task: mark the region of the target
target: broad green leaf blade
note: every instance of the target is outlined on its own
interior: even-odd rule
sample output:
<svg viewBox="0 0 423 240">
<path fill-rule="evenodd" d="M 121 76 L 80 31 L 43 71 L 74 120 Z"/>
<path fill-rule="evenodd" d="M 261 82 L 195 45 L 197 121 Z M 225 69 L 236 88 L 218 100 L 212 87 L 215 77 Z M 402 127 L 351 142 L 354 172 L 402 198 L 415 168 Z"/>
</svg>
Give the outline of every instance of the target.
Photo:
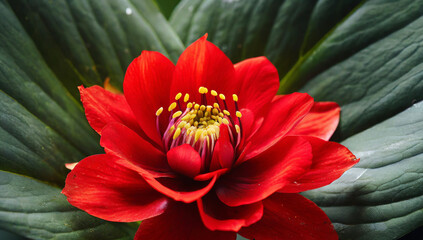
<svg viewBox="0 0 423 240">
<path fill-rule="evenodd" d="M 378 41 L 385 38 L 407 26 L 422 16 L 423 12 L 423 2 L 411 0 L 392 1 L 376 0 L 370 0 L 364 2 L 339 23 L 303 56 L 299 60 L 286 76 L 281 80 L 280 93 L 288 92 L 299 87 L 317 75 L 323 72 L 332 66 L 349 58 L 356 53 L 365 49 L 369 46 Z M 368 68 L 363 63 L 356 71 L 364 71 Z M 369 56 L 370 59 L 375 56 Z"/>
<path fill-rule="evenodd" d="M 31 179 L 8 172 L 12 172 L 36 178 L 57 186 L 63 186 L 67 171 L 63 163 L 79 161 L 86 156 L 101 152 L 98 135 L 92 130 L 86 121 L 77 90 L 78 85 L 102 84 L 105 79 L 110 78 L 112 83 L 120 89 L 127 65 L 144 50 L 157 50 L 169 56 L 175 61 L 183 49 L 183 45 L 154 4 L 150 2 L 81 0 L 69 1 L 58 1 L 0 0 L 0 41 L 0 170 L 8 171 L 0 173 L 0 181 L 14 182 L 6 187 L 0 187 L 1 228 L 35 239 L 131 239 L 136 229 L 124 224 L 112 224 L 93 218 L 82 212 L 71 207 L 57 189 Z M 49 205 L 52 212 L 48 212 Z"/>
<path fill-rule="evenodd" d="M 334 223 L 337 230 L 342 239 L 366 240 L 375 239 L 395 239 L 415 229 L 423 224 L 423 101 L 403 112 L 363 132 L 345 140 L 342 144 L 346 146 L 361 159 L 359 163 L 349 170 L 339 179 L 327 186 L 316 190 L 305 192 L 304 195 L 322 207 Z"/>
<path fill-rule="evenodd" d="M 58 1 L 41 0 L 37 1 L 25 0 L 12 1 L 8 2 L 52 70 L 66 86 L 71 93 L 76 97 L 75 85 L 86 84 L 84 85 L 101 84 L 108 77 L 114 86 L 121 88 L 125 71 L 130 62 L 144 50 L 151 50 L 158 51 L 169 56 L 175 63 L 183 49 L 183 46 L 178 37 L 169 26 L 165 19 L 159 12 L 158 8 L 150 1 L 140 1 L 118 0 L 102 1 L 92 0 Z"/>
<path fill-rule="evenodd" d="M 132 225 L 107 222 L 91 216 L 69 205 L 65 196 L 61 194 L 59 189 L 45 184 L 33 179 L 3 171 L 0 171 L 0 217 L 1 215 L 0 227 L 8 231 L 33 239 L 132 239 L 137 227 L 136 224 Z"/>
<path fill-rule="evenodd" d="M 279 71 L 280 78 L 285 75 L 303 54 L 301 52 L 313 46 L 334 26 L 354 9 L 360 2 L 359 0 L 343 1 L 332 0 L 308 1 L 286 0 L 287 1 L 273 0 L 244 1 L 210 0 L 182 0 L 172 14 L 170 21 L 183 42 L 187 45 L 206 33 L 209 33 L 209 40 L 216 44 L 230 57 L 233 62 L 237 62 L 246 58 L 265 55 L 275 64 Z"/>
<path fill-rule="evenodd" d="M 162 14 L 167 18 L 169 18 L 174 9 L 179 2 L 181 0 L 171 0 L 173 1 L 165 0 L 155 0 L 155 2 L 158 6 Z"/>
<path fill-rule="evenodd" d="M 335 101 L 342 105 L 341 122 L 337 138 L 343 139 L 365 129 L 406 109 L 414 103 L 423 99 L 423 17 L 419 17 L 407 25 L 376 42 L 366 47 L 347 59 L 322 73 L 309 82 L 302 90 L 309 93 L 318 101 Z"/>
<path fill-rule="evenodd" d="M 13 240 L 28 240 L 28 238 L 23 237 L 6 231 L 2 230 L 0 230 L 0 239 Z"/>
<path fill-rule="evenodd" d="M 0 140 L 3 144 L 0 149 L 1 163 L 1 169 L 24 174 L 61 185 L 63 181 L 66 171 L 63 165 L 66 162 L 79 161 L 84 155 L 96 153 L 100 151 L 97 134 L 93 132 L 86 121 L 81 107 L 62 85 L 45 63 L 32 42 L 9 7 L 6 2 L 0 2 L 0 14 L 5 18 L 0 23 L 0 99 L 0 126 L 1 130 Z"/>
</svg>

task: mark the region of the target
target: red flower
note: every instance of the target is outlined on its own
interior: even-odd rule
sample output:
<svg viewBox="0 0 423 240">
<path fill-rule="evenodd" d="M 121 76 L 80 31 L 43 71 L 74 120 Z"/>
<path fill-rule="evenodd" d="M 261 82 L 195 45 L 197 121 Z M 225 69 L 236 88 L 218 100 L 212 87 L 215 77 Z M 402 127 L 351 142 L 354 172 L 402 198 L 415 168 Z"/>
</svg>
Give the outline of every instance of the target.
<svg viewBox="0 0 423 240">
<path fill-rule="evenodd" d="M 317 103 L 306 93 L 296 93 L 275 97 L 279 84 L 276 68 L 264 57 L 248 59 L 235 65 L 214 45 L 206 40 L 205 35 L 187 48 L 180 57 L 176 66 L 160 53 L 145 51 L 131 63 L 127 70 L 124 82 L 124 95 L 111 93 L 98 86 L 87 88 L 80 87 L 81 97 L 89 123 L 101 136 L 100 144 L 104 147 L 106 154 L 90 156 L 80 161 L 68 176 L 63 191 L 71 204 L 93 215 L 106 220 L 123 222 L 142 221 L 135 239 L 236 239 L 236 232 L 248 238 L 263 239 L 336 239 L 337 235 L 326 215 L 313 203 L 301 196 L 299 192 L 321 187 L 331 183 L 357 162 L 355 156 L 345 147 L 337 143 L 327 141 L 336 128 L 339 118 L 339 106 L 333 102 Z"/>
</svg>

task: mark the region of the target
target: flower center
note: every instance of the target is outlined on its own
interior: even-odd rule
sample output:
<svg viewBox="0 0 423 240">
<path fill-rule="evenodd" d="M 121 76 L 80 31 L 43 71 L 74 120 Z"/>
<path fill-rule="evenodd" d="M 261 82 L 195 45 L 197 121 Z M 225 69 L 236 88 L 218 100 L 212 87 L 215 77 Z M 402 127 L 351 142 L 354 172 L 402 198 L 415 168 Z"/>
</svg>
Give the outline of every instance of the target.
<svg viewBox="0 0 423 240">
<path fill-rule="evenodd" d="M 168 108 L 170 115 L 168 126 L 163 134 L 160 133 L 159 118 L 163 111 L 163 107 L 159 108 L 156 113 L 156 125 L 157 129 L 162 136 L 162 140 L 166 151 L 183 144 L 189 144 L 197 151 L 205 162 L 209 162 L 213 154 L 213 150 L 220 135 L 220 128 L 221 124 L 226 124 L 232 145 L 236 149 L 240 142 L 242 130 L 241 119 L 242 115 L 238 107 L 238 96 L 233 93 L 233 100 L 236 112 L 233 117 L 230 112 L 224 95 L 212 90 L 210 92 L 215 101 L 209 105 L 207 103 L 207 97 L 208 89 L 200 86 L 199 91 L 201 95 L 201 103 L 189 102 L 189 94 L 185 94 L 182 105 L 181 99 L 183 93 L 178 93 L 175 97 L 176 102 L 172 102 Z M 182 106 L 186 106 L 184 110 Z"/>
</svg>

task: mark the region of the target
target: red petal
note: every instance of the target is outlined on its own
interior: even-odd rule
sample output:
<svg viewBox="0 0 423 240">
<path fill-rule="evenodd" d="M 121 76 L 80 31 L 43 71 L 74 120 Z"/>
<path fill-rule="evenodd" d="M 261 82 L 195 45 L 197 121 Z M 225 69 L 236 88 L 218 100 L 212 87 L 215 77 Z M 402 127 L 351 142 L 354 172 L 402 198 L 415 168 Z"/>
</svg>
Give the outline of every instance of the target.
<svg viewBox="0 0 423 240">
<path fill-rule="evenodd" d="M 200 102 L 200 95 L 198 92 L 199 87 L 203 86 L 209 89 L 209 91 L 213 90 L 231 96 L 240 84 L 235 81 L 235 73 L 232 62 L 229 59 L 220 49 L 213 44 L 207 41 L 207 34 L 186 48 L 186 49 L 181 55 L 177 63 L 171 89 L 171 98 L 173 98 L 178 92 L 190 94 L 190 101 Z M 209 101 L 214 100 L 208 92 Z"/>
<path fill-rule="evenodd" d="M 311 143 L 313 157 L 312 162 L 311 169 L 294 183 L 292 182 L 281 189 L 280 192 L 300 192 L 321 187 L 329 184 L 340 177 L 345 171 L 349 169 L 358 162 L 357 158 L 344 146 L 338 143 L 325 141 L 315 137 L 303 137 Z"/>
<path fill-rule="evenodd" d="M 161 141 L 156 126 L 156 112 L 161 106 L 166 110 L 169 105 L 169 96 L 173 73 L 175 67 L 171 61 L 161 54 L 157 52 L 143 51 L 141 55 L 132 62 L 127 69 L 124 81 L 124 93 L 129 105 L 134 113 L 139 124 L 149 138 L 161 146 Z M 160 124 L 162 132 L 167 127 L 168 119 L 168 111 L 164 110 L 160 118 Z"/>
<path fill-rule="evenodd" d="M 159 216 L 142 222 L 135 236 L 135 240 L 199 240 L 197 239 L 206 240 L 236 240 L 236 232 L 211 231 L 204 226 L 200 218 L 197 210 L 194 204 L 184 204 L 176 202 L 167 208 L 166 212 Z"/>
<path fill-rule="evenodd" d="M 211 179 L 204 181 L 197 181 L 187 177 L 180 176 L 172 178 L 162 177 L 164 178 L 154 178 L 145 174 L 142 172 L 139 173 L 144 176 L 145 180 L 155 189 L 165 195 L 177 201 L 181 201 L 187 203 L 193 202 L 202 197 L 210 191 L 213 187 L 219 175 L 220 171 L 215 171 L 213 176 Z"/>
<path fill-rule="evenodd" d="M 216 188 L 217 195 L 222 202 L 230 206 L 237 206 L 257 202 L 269 196 L 287 184 L 294 181 L 304 174 L 310 167 L 312 158 L 311 147 L 307 140 L 300 137 L 286 137 L 265 152 L 254 158 L 244 162 L 235 167 L 228 173 L 221 177 Z"/>
<path fill-rule="evenodd" d="M 292 94 L 281 96 L 277 96 L 273 101 L 261 127 L 251 139 L 252 144 L 246 155 L 247 159 L 254 157 L 276 143 L 299 122 L 303 119 L 305 115 L 309 112 L 313 105 L 313 99 L 307 93 L 292 93 Z"/>
<path fill-rule="evenodd" d="M 167 152 L 167 159 L 170 166 L 173 170 L 186 176 L 193 178 L 200 173 L 202 164 L 202 160 L 200 156 L 197 151 L 192 148 L 189 144 L 184 144 L 173 148 Z"/>
<path fill-rule="evenodd" d="M 73 170 L 73 169 L 78 163 L 79 162 L 75 162 L 73 163 L 66 163 L 65 166 L 67 169 L 72 170 Z"/>
<path fill-rule="evenodd" d="M 212 159 L 211 162 L 210 171 L 212 171 L 223 168 L 231 168 L 234 162 L 234 148 L 230 140 L 229 132 L 228 126 L 225 124 L 221 124 L 220 129 L 220 134 L 219 138 L 216 143 L 213 153 Z"/>
<path fill-rule="evenodd" d="M 328 141 L 338 126 L 340 113 L 340 108 L 338 104 L 334 102 L 315 102 L 314 105 L 310 111 L 298 125 L 290 131 L 287 135 L 304 135 L 317 137 Z"/>
<path fill-rule="evenodd" d="M 123 94 L 115 94 L 105 90 L 105 89 L 98 86 L 93 86 L 85 89 L 83 86 L 79 86 L 80 95 L 85 111 L 87 119 L 93 129 L 100 134 L 105 125 L 112 122 L 119 122 L 141 135 L 145 135 L 139 126 L 132 111 L 127 103 Z"/>
<path fill-rule="evenodd" d="M 106 152 L 115 155 L 132 163 L 136 166 L 146 170 L 155 177 L 159 177 L 173 175 L 171 170 L 168 165 L 165 154 L 153 147 L 150 143 L 139 136 L 134 132 L 122 124 L 116 123 L 109 124 L 103 129 L 100 144 L 105 148 Z"/>
<path fill-rule="evenodd" d="M 241 227 L 248 226 L 260 220 L 263 214 L 263 206 L 261 201 L 252 204 L 244 205 L 236 207 L 230 207 L 221 202 L 214 193 L 209 193 L 204 197 L 198 200 L 197 201 L 199 212 L 205 226 L 209 229 L 213 231 L 217 230 L 224 231 L 233 231 L 238 232 Z"/>
<path fill-rule="evenodd" d="M 167 198 L 162 195 L 149 186 L 138 173 L 131 170 L 119 164 L 117 158 L 106 154 L 89 156 L 79 162 L 72 171 L 68 174 L 65 187 L 62 192 L 66 195 L 70 204 L 83 210 L 94 216 L 110 221 L 128 222 L 139 221 L 161 214 L 165 209 L 168 202 Z"/>
<path fill-rule="evenodd" d="M 279 194 L 277 193 L 263 201 L 264 205 L 264 214 L 262 219 L 249 227 L 242 228 L 239 234 L 249 239 L 272 240 L 295 240 L 299 239 L 306 240 L 315 240 L 319 239 L 330 240 L 336 240 L 338 237 L 329 219 L 321 209 L 312 202 L 298 194 Z"/>
<path fill-rule="evenodd" d="M 262 107 L 264 105 L 270 103 L 272 99 L 276 94 L 279 87 L 279 78 L 277 70 L 271 62 L 265 57 L 257 57 L 248 59 L 236 64 L 235 66 L 236 77 L 237 81 L 243 83 L 238 91 L 239 103 L 240 108 L 245 108 L 250 109 L 254 113 L 258 112 Z"/>
</svg>

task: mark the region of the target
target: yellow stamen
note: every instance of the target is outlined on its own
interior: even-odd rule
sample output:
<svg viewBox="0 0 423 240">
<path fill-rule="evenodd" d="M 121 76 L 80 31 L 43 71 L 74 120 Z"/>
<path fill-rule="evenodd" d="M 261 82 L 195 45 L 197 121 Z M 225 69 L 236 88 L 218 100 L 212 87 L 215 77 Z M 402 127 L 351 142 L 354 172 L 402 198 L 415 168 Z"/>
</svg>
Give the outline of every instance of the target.
<svg viewBox="0 0 423 240">
<path fill-rule="evenodd" d="M 240 127 L 237 125 L 235 125 L 236 132 L 239 133 L 240 133 Z"/>
<path fill-rule="evenodd" d="M 206 94 L 208 91 L 208 89 L 204 87 L 200 87 L 199 89 L 199 93 L 202 94 Z"/>
<path fill-rule="evenodd" d="M 221 94 L 219 94 L 219 97 L 223 100 L 225 100 L 225 95 Z"/>
<path fill-rule="evenodd" d="M 175 100 L 179 100 L 182 96 L 182 93 L 179 92 L 175 97 Z"/>
<path fill-rule="evenodd" d="M 222 118 L 222 120 L 221 120 L 223 123 L 228 125 L 229 123 L 229 122 L 226 118 Z"/>
<path fill-rule="evenodd" d="M 177 104 L 178 103 L 174 102 L 171 104 L 170 105 L 168 109 L 169 112 L 176 108 Z"/>
<path fill-rule="evenodd" d="M 185 121 L 181 121 L 177 127 L 177 128 L 181 128 L 185 127 L 186 123 Z"/>
<path fill-rule="evenodd" d="M 193 106 L 193 104 L 191 102 L 187 104 L 187 108 L 192 108 Z"/>
<path fill-rule="evenodd" d="M 219 108 L 219 104 L 218 103 L 214 103 L 213 106 L 215 108 Z"/>
<path fill-rule="evenodd" d="M 211 90 L 211 95 L 216 97 L 218 94 L 215 90 Z"/>
<path fill-rule="evenodd" d="M 200 106 L 199 104 L 195 104 L 194 107 L 195 110 L 198 110 Z"/>
<path fill-rule="evenodd" d="M 174 113 L 172 117 L 172 118 L 176 118 L 180 116 L 182 113 L 182 111 L 178 111 Z"/>
<path fill-rule="evenodd" d="M 184 102 L 188 102 L 189 98 L 189 94 L 187 92 L 184 97 Z"/>
<path fill-rule="evenodd" d="M 226 110 L 223 110 L 223 113 L 228 116 L 230 116 L 230 112 Z"/>
<path fill-rule="evenodd" d="M 181 133 L 181 129 L 179 128 L 177 128 L 173 136 L 173 139 L 177 139 L 175 138 L 179 137 L 180 133 Z"/>
<path fill-rule="evenodd" d="M 233 96 L 233 101 L 237 102 L 238 100 L 238 96 L 235 94 L 231 95 Z"/>
<path fill-rule="evenodd" d="M 163 111 L 163 107 L 160 107 L 156 112 L 156 116 L 159 116 Z"/>
<path fill-rule="evenodd" d="M 240 118 L 242 117 L 242 113 L 240 111 L 236 111 L 236 115 L 239 119 Z"/>
<path fill-rule="evenodd" d="M 203 105 L 201 105 L 200 108 L 200 110 L 204 112 L 206 109 L 207 108 Z"/>
<path fill-rule="evenodd" d="M 195 142 L 198 141 L 198 140 L 202 134 L 203 130 L 202 129 L 198 129 L 195 134 Z"/>
</svg>

